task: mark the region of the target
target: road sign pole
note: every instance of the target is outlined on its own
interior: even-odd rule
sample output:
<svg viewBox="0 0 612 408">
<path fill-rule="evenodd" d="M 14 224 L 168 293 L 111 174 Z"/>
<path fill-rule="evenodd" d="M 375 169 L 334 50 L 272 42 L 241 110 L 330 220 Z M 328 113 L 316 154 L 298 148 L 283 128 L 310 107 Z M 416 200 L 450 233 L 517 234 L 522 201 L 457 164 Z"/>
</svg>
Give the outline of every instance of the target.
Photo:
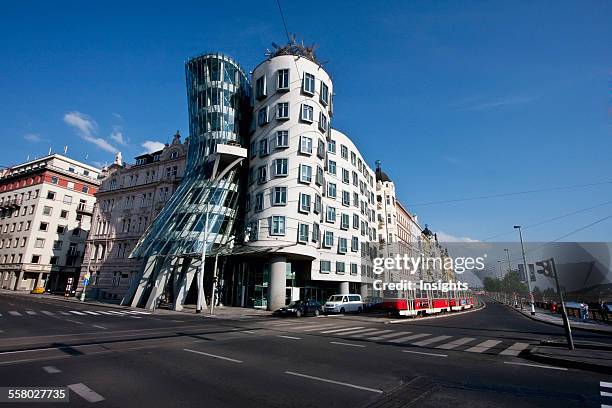
<svg viewBox="0 0 612 408">
<path fill-rule="evenodd" d="M 568 347 L 570 350 L 574 350 L 574 345 L 569 320 L 567 314 L 562 292 L 559 284 L 556 267 L 555 265 L 554 258 L 551 258 L 550 263 L 551 261 L 554 276 L 557 290 L 560 300 L 561 304 L 562 316 L 566 337 L 567 337 Z"/>
</svg>

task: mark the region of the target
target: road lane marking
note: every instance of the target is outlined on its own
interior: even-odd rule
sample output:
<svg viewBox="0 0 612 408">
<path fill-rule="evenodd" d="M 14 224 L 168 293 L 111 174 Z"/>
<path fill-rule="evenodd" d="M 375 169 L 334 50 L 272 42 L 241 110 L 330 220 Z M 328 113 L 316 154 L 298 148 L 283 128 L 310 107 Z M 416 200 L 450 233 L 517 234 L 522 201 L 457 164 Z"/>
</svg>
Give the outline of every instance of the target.
<svg viewBox="0 0 612 408">
<path fill-rule="evenodd" d="M 502 342 L 501 340 L 487 340 L 485 341 L 465 350 L 465 351 L 470 352 L 478 353 L 482 353 Z"/>
<path fill-rule="evenodd" d="M 349 327 L 337 329 L 329 330 L 320 332 L 323 334 L 335 333 L 340 332 L 354 330 L 365 328 L 362 326 L 357 326 L 355 327 Z"/>
<path fill-rule="evenodd" d="M 139 316 L 135 316 L 131 315 L 132 316 L 127 316 L 130 318 L 135 319 L 139 319 L 143 318 Z"/>
<path fill-rule="evenodd" d="M 365 337 L 369 340 L 371 339 L 367 336 L 378 335 L 391 332 L 394 330 L 378 330 L 378 331 L 363 333 L 358 334 L 350 336 L 350 337 L 355 338 L 361 338 Z"/>
<path fill-rule="evenodd" d="M 131 311 L 128 311 L 128 313 L 138 314 L 149 315 L 152 313 L 142 311 L 134 310 Z"/>
<path fill-rule="evenodd" d="M 407 335 L 405 334 L 409 334 L 412 332 L 406 332 L 398 331 L 400 332 L 395 332 L 370 338 L 367 340 L 374 341 L 383 340 L 395 337 L 402 336 Z"/>
<path fill-rule="evenodd" d="M 600 381 L 600 387 L 612 388 L 612 383 L 608 382 Z"/>
<path fill-rule="evenodd" d="M 353 330 L 345 332 L 338 333 L 337 335 L 340 336 L 346 336 L 355 334 L 360 333 L 366 333 L 378 331 L 379 329 L 374 328 L 371 328 L 367 329 L 363 329 Z"/>
<path fill-rule="evenodd" d="M 567 371 L 567 369 L 568 368 L 543 365 L 526 363 L 515 362 L 511 362 L 505 361 L 504 364 L 516 365 L 533 367 L 540 368 L 551 369 Z"/>
<path fill-rule="evenodd" d="M 22 316 L 22 314 L 17 311 L 9 311 L 8 313 L 13 316 Z"/>
<path fill-rule="evenodd" d="M 600 395 L 606 397 L 612 397 L 612 393 L 608 392 L 600 391 Z"/>
<path fill-rule="evenodd" d="M 87 314 L 99 316 L 99 313 L 98 313 L 91 311 L 82 311 Z"/>
<path fill-rule="evenodd" d="M 425 346 L 433 343 L 445 341 L 453 336 L 442 335 L 440 336 L 439 336 L 427 339 L 412 343 L 413 345 L 418 346 Z"/>
<path fill-rule="evenodd" d="M 86 314 L 79 311 L 71 311 L 73 310 L 69 311 L 71 313 L 77 315 L 83 316 Z"/>
<path fill-rule="evenodd" d="M 389 340 L 390 343 L 401 343 L 412 340 L 415 340 L 419 338 L 430 336 L 430 334 L 428 333 L 418 333 L 420 334 L 409 335 L 411 336 L 402 337 L 397 339 Z"/>
<path fill-rule="evenodd" d="M 42 313 L 49 316 L 53 316 L 55 314 L 53 313 L 52 312 L 43 310 Z"/>
<path fill-rule="evenodd" d="M 204 355 L 210 357 L 228 361 L 238 363 L 242 363 L 243 361 L 231 358 L 203 352 L 189 349 L 182 349 L 185 351 L 198 354 Z"/>
<path fill-rule="evenodd" d="M 92 325 L 92 327 L 93 327 L 106 330 L 107 328 L 103 326 L 99 325 Z"/>
<path fill-rule="evenodd" d="M 281 335 L 276 336 L 278 337 L 287 339 L 300 340 L 302 339 L 298 337 L 297 337 Z"/>
<path fill-rule="evenodd" d="M 411 350 L 402 350 L 402 352 L 407 353 L 423 355 L 439 357 L 448 357 L 448 355 L 444 354 L 432 353 L 415 351 Z"/>
<path fill-rule="evenodd" d="M 517 342 L 512 345 L 498 354 L 502 355 L 506 355 L 515 356 L 519 355 L 522 351 L 528 347 L 529 347 L 529 343 L 527 343 Z"/>
<path fill-rule="evenodd" d="M 44 366 L 43 369 L 46 372 L 50 374 L 62 373 L 60 372 L 62 371 L 53 366 Z"/>
<path fill-rule="evenodd" d="M 67 385 L 69 389 L 77 394 L 87 401 L 92 403 L 99 402 L 105 400 L 101 395 L 92 390 L 83 383 L 78 383 L 76 384 Z"/>
<path fill-rule="evenodd" d="M 95 311 L 97 312 L 104 315 L 111 315 L 113 314 L 107 311 Z"/>
<path fill-rule="evenodd" d="M 329 328 L 333 326 L 335 326 L 335 324 L 324 324 L 313 328 L 308 328 L 301 331 L 308 332 L 313 331 L 317 331 L 324 328 Z"/>
<path fill-rule="evenodd" d="M 441 349 L 445 349 L 447 350 L 454 349 L 460 346 L 468 343 L 474 340 L 475 340 L 475 338 L 465 337 L 466 338 L 461 338 L 438 346 L 435 348 Z"/>
<path fill-rule="evenodd" d="M 66 321 L 71 322 L 77 324 L 81 324 L 83 323 L 75 320 L 69 319 L 65 319 Z"/>
<path fill-rule="evenodd" d="M 289 371 L 285 371 L 285 373 L 291 375 L 323 382 L 325 382 L 348 387 L 381 394 L 384 392 L 382 390 L 370 388 L 353 384 L 332 380 L 308 375 Z"/>
<path fill-rule="evenodd" d="M 355 347 L 365 348 L 367 346 L 363 345 L 357 344 L 346 343 L 342 342 L 330 341 L 331 344 L 341 345 Z"/>
<path fill-rule="evenodd" d="M 29 315 L 37 315 L 37 312 L 36 312 L 32 310 L 26 310 L 26 313 Z"/>
</svg>

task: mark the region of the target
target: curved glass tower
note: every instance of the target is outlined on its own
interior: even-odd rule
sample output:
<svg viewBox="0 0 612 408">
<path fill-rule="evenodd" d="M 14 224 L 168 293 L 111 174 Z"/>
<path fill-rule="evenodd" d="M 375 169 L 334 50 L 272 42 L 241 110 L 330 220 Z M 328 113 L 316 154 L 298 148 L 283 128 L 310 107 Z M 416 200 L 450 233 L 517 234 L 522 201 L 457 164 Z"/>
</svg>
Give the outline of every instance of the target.
<svg viewBox="0 0 612 408">
<path fill-rule="evenodd" d="M 199 258 L 205 247 L 207 253 L 224 244 L 232 234 L 239 210 L 239 180 L 243 174 L 241 163 L 245 157 L 250 123 L 250 97 L 251 87 L 247 76 L 237 62 L 227 56 L 217 53 L 209 53 L 190 59 L 185 64 L 190 131 L 186 169 L 182 182 L 158 216 L 139 241 L 130 257 L 150 257 L 139 282 L 135 282 L 125 298 L 134 305 L 150 302 L 146 299 L 160 290 L 151 291 L 150 286 L 167 285 L 163 277 L 165 267 L 173 275 L 177 257 L 182 257 L 180 271 L 172 279 L 164 278 L 179 287 L 187 272 L 189 276 L 186 291 L 193 280 L 193 266 L 191 273 L 185 271 L 185 267 L 192 259 Z"/>
</svg>

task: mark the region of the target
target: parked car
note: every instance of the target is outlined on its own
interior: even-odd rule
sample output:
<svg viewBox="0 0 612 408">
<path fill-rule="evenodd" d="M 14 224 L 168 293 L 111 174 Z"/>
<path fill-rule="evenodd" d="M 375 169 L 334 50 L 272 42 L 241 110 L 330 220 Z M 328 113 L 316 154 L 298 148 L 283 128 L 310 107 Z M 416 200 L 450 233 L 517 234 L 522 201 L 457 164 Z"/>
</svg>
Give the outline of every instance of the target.
<svg viewBox="0 0 612 408">
<path fill-rule="evenodd" d="M 375 311 L 381 309 L 383 303 L 383 299 L 380 297 L 373 296 L 369 296 L 364 299 L 364 311 Z"/>
<path fill-rule="evenodd" d="M 42 287 L 36 287 L 29 292 L 32 294 L 43 294 L 45 293 L 45 289 Z"/>
<path fill-rule="evenodd" d="M 324 313 L 342 313 L 352 312 L 361 313 L 364 309 L 364 304 L 360 295 L 354 294 L 337 295 L 332 295 L 325 304 L 323 309 Z"/>
<path fill-rule="evenodd" d="M 320 303 L 316 301 L 312 300 L 304 301 L 299 300 L 292 302 L 288 305 L 277 310 L 272 315 L 281 316 L 292 316 L 299 317 L 309 315 L 318 316 L 322 311 L 322 307 Z"/>
</svg>

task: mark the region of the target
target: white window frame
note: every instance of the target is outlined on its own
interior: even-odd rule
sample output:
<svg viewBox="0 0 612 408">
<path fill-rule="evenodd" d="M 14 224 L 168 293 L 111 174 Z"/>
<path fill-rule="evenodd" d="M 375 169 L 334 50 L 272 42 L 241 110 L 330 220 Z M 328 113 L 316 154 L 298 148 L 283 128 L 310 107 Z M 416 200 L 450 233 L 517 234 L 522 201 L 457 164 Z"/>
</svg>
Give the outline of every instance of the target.
<svg viewBox="0 0 612 408">
<path fill-rule="evenodd" d="M 302 183 L 306 184 L 310 184 L 312 181 L 312 166 L 301 164 L 300 163 L 299 172 L 300 170 L 299 177 L 299 181 Z M 305 169 L 308 169 L 308 172 L 305 172 Z"/>
<path fill-rule="evenodd" d="M 287 187 L 285 186 L 275 186 L 272 190 L 272 205 L 275 206 L 285 206 L 287 203 Z"/>
<path fill-rule="evenodd" d="M 287 91 L 289 90 L 290 82 L 290 70 L 285 68 L 286 69 L 279 69 L 277 72 L 276 77 L 277 81 L 276 82 L 277 90 L 280 91 Z M 284 76 L 285 72 L 286 74 L 286 84 L 281 84 L 281 78 L 285 79 Z"/>
<path fill-rule="evenodd" d="M 316 80 L 314 74 L 312 74 L 304 72 L 303 77 L 303 84 L 302 88 L 303 92 L 310 95 L 314 95 L 315 94 L 316 84 Z"/>
<path fill-rule="evenodd" d="M 323 247 L 327 248 L 331 248 L 333 247 L 334 235 L 333 231 L 326 231 L 324 232 L 323 243 Z"/>
<path fill-rule="evenodd" d="M 301 192 L 303 193 L 300 193 L 299 204 L 299 209 L 298 207 L 299 212 L 306 213 L 310 213 L 311 209 L 312 200 L 310 194 L 305 193 Z"/>
<path fill-rule="evenodd" d="M 289 147 L 289 131 L 287 130 L 278 130 L 276 133 L 276 148 L 285 148 Z"/>
<path fill-rule="evenodd" d="M 301 120 L 306 122 L 311 123 L 314 121 L 314 108 L 312 105 L 306 104 L 302 104 L 301 107 Z"/>
<path fill-rule="evenodd" d="M 277 215 L 270 216 L 269 236 L 284 236 L 286 232 L 286 220 L 285 216 Z"/>
<path fill-rule="evenodd" d="M 300 151 L 298 151 L 302 154 L 310 155 L 312 154 L 312 150 L 313 142 L 312 138 L 307 136 L 301 136 L 300 139 Z"/>
<path fill-rule="evenodd" d="M 299 223 L 298 226 L 298 242 L 301 243 L 308 243 L 308 241 L 310 237 L 309 225 L 304 223 Z"/>
<path fill-rule="evenodd" d="M 276 119 L 279 120 L 288 120 L 290 117 L 290 113 L 289 102 L 279 102 L 278 104 L 277 102 Z"/>
</svg>

